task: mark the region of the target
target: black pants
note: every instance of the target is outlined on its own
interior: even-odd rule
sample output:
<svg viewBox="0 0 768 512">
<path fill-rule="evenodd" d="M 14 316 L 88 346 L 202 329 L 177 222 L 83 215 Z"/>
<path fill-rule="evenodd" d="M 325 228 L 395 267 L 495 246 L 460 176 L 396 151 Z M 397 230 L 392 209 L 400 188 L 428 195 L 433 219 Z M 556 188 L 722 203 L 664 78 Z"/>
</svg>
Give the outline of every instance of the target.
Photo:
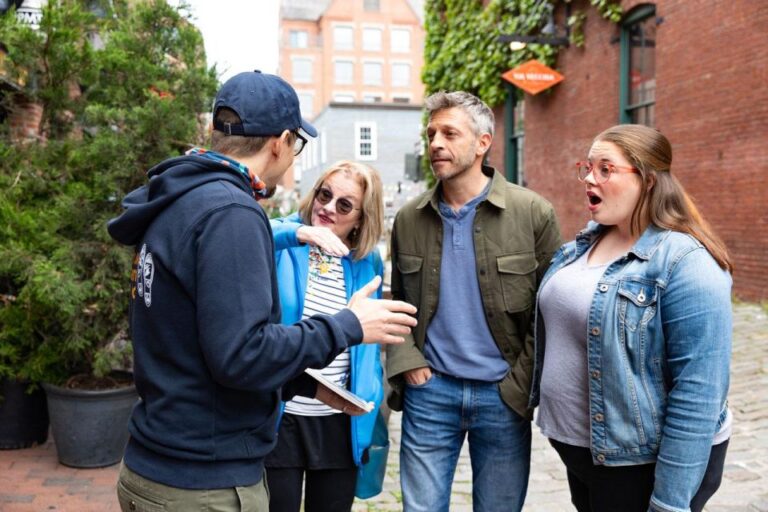
<svg viewBox="0 0 768 512">
<path fill-rule="evenodd" d="M 353 505 L 357 476 L 357 468 L 352 458 L 350 417 L 344 414 L 336 414 L 328 416 L 301 416 L 285 413 L 282 418 L 278 434 L 277 447 L 266 457 L 267 479 L 270 496 L 270 512 L 299 512 L 302 502 L 302 482 L 305 481 L 304 512 L 348 512 Z"/>
<path fill-rule="evenodd" d="M 330 470 L 305 470 L 301 468 L 270 468 L 268 472 L 268 484 L 270 495 L 269 512 L 299 512 L 302 500 L 302 484 L 306 475 L 304 508 L 305 512 L 342 512 L 351 510 L 354 499 L 357 472 L 357 468 Z"/>
<path fill-rule="evenodd" d="M 647 512 L 654 484 L 655 463 L 631 466 L 610 466 L 593 465 L 590 449 L 564 444 L 550 439 L 550 443 L 555 448 L 566 467 L 572 503 L 579 512 Z M 712 446 L 709 462 L 702 482 L 690 505 L 692 512 L 701 512 L 705 504 L 717 490 L 721 482 L 728 441 Z"/>
</svg>

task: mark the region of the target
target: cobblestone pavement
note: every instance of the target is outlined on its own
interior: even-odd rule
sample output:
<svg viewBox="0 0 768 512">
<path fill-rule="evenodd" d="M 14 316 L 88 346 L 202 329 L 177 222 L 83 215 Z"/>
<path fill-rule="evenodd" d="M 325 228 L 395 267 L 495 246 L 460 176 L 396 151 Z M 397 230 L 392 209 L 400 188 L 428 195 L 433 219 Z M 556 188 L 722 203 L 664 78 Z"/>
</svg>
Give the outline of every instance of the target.
<svg viewBox="0 0 768 512">
<path fill-rule="evenodd" d="M 735 304 L 734 345 L 730 401 L 734 416 L 734 431 L 726 461 L 725 473 L 721 488 L 708 505 L 707 512 L 768 512 L 768 308 L 752 304 Z M 0 512 L 109 512 L 118 510 L 114 490 L 118 467 L 86 470 L 68 468 L 57 463 L 54 444 L 49 442 L 42 446 L 23 450 L 0 451 Z M 532 469 L 525 512 L 548 512 L 571 511 L 564 470 L 557 456 L 534 426 Z M 399 487 L 398 457 L 400 429 L 400 415 L 394 412 L 390 419 L 390 435 L 392 442 L 384 492 L 372 499 L 356 502 L 354 512 L 402 510 Z M 465 444 L 455 476 L 451 501 L 451 512 L 471 512 L 471 469 Z"/>
<path fill-rule="evenodd" d="M 734 308 L 734 335 L 731 386 L 729 398 L 734 418 L 733 434 L 727 455 L 723 481 L 720 489 L 710 501 L 705 512 L 768 512 L 768 307 L 751 304 L 736 304 Z M 524 512 L 549 512 L 572 511 L 564 467 L 553 450 L 534 425 L 530 482 Z M 393 413 L 389 422 L 392 444 L 384 492 L 375 498 L 356 504 L 354 511 L 394 511 L 401 510 L 398 474 L 398 443 L 400 431 L 400 414 Z M 457 512 L 471 511 L 471 471 L 466 442 L 454 478 L 451 510 Z"/>
</svg>

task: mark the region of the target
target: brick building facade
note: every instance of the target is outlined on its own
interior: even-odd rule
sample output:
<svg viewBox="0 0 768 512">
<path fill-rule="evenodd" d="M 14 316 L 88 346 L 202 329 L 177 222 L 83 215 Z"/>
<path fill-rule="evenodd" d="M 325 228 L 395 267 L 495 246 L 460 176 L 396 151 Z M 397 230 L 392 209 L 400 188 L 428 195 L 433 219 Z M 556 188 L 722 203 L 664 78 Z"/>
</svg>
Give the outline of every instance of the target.
<svg viewBox="0 0 768 512">
<path fill-rule="evenodd" d="M 734 294 L 746 300 L 768 300 L 768 115 L 768 2 L 761 0 L 659 0 L 654 4 L 627 0 L 622 2 L 625 21 L 640 10 L 656 7 L 648 21 L 653 37 L 646 46 L 653 49 L 653 115 L 650 123 L 667 136 L 673 144 L 672 170 L 698 205 L 702 213 L 726 243 L 735 262 Z M 572 239 L 589 219 L 582 185 L 575 178 L 574 162 L 584 159 L 594 136 L 608 127 L 623 121 L 620 104 L 622 52 L 621 33 L 628 25 L 603 20 L 586 0 L 574 0 L 572 5 L 586 12 L 584 47 L 561 48 L 555 67 L 566 79 L 552 90 L 524 98 L 523 172 L 526 185 L 549 199 L 555 205 L 565 239 Z M 497 109 L 497 137 L 489 161 L 498 168 L 504 170 L 504 110 Z M 564 8 L 561 2 L 556 13 L 562 21 Z"/>
</svg>

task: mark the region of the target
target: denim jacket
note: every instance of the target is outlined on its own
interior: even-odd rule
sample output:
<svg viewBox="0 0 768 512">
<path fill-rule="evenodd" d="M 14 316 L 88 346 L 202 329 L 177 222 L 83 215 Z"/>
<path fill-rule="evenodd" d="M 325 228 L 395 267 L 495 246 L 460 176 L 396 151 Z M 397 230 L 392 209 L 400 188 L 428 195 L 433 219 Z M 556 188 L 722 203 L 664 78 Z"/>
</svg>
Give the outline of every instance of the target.
<svg viewBox="0 0 768 512">
<path fill-rule="evenodd" d="M 610 466 L 656 463 L 655 482 L 649 510 L 668 512 L 687 512 L 705 472 L 714 436 L 726 417 L 732 330 L 731 279 L 729 272 L 722 270 L 703 245 L 689 235 L 649 226 L 627 254 L 609 265 L 597 285 L 589 312 L 587 327 L 587 347 L 591 451 L 594 464 Z M 595 243 L 605 227 L 591 222 L 586 229 L 556 253 L 542 281 L 542 287 L 555 272 L 579 258 Z M 535 334 L 535 364 L 530 406 L 538 405 L 546 335 L 537 300 Z"/>
</svg>

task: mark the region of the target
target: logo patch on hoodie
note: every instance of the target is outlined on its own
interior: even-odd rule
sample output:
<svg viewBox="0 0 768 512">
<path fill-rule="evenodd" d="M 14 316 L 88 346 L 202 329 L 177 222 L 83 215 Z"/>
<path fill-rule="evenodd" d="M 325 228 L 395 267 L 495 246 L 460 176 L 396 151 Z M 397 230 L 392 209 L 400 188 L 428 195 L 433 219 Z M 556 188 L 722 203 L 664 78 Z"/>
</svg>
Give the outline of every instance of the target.
<svg viewBox="0 0 768 512">
<path fill-rule="evenodd" d="M 149 308 L 151 305 L 151 291 L 154 274 L 154 265 L 152 253 L 147 251 L 146 243 L 144 244 L 138 256 L 138 263 L 135 271 L 136 279 L 136 290 L 139 296 L 144 300 L 145 306 Z"/>
</svg>

